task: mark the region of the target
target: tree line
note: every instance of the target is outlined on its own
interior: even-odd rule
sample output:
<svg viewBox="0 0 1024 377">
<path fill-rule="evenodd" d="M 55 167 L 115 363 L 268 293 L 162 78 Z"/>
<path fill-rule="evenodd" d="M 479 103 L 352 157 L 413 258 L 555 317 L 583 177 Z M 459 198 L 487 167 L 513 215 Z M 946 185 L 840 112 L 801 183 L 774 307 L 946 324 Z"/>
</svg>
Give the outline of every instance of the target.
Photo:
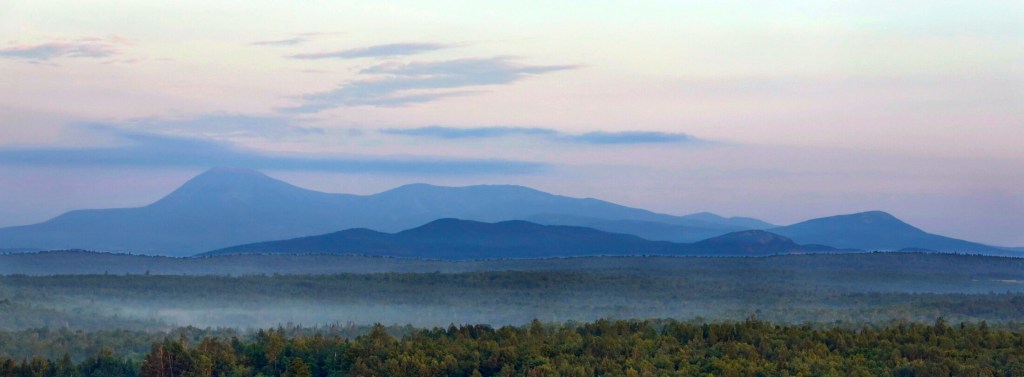
<svg viewBox="0 0 1024 377">
<path fill-rule="evenodd" d="M 1024 333 L 981 323 L 950 324 L 941 319 L 929 324 L 901 323 L 866 328 L 822 327 L 775 324 L 751 318 L 740 322 L 695 323 L 670 320 L 600 320 L 588 323 L 545 324 L 535 320 L 527 326 L 494 328 L 483 324 L 412 330 L 395 337 L 395 329 L 378 325 L 368 328 L 367 334 L 352 338 L 321 332 L 289 331 L 283 328 L 256 331 L 251 337 L 227 336 L 204 336 L 199 340 L 184 334 L 153 342 L 145 355 L 135 358 L 119 356 L 106 349 L 75 364 L 68 355 L 55 359 L 38 357 L 17 359 L 0 357 L 0 376 L 376 376 L 856 376 L 1024 376 Z"/>
</svg>

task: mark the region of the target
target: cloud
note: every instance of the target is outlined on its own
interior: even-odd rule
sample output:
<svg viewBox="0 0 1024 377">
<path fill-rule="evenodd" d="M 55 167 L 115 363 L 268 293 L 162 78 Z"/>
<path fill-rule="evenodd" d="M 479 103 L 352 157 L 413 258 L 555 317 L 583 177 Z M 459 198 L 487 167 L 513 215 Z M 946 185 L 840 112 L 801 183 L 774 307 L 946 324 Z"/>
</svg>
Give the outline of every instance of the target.
<svg viewBox="0 0 1024 377">
<path fill-rule="evenodd" d="M 433 51 L 445 49 L 452 47 L 451 45 L 431 43 L 398 43 L 394 44 L 385 44 L 347 50 L 326 52 L 294 54 L 288 57 L 296 59 L 348 59 L 365 58 L 388 57 L 413 55 Z"/>
<path fill-rule="evenodd" d="M 302 37 L 294 37 L 292 38 L 281 39 L 273 40 L 268 40 L 258 41 L 250 43 L 251 45 L 262 46 L 289 46 L 301 44 L 307 42 L 310 38 Z"/>
<path fill-rule="evenodd" d="M 144 118 L 127 121 L 122 125 L 144 132 L 183 135 L 223 137 L 248 137 L 279 138 L 297 135 L 306 135 L 325 134 L 322 128 L 293 125 L 291 121 L 283 117 L 269 116 L 255 116 L 236 114 L 208 114 L 195 117 L 178 119 L 152 118 Z"/>
<path fill-rule="evenodd" d="M 511 57 L 496 57 L 483 59 L 462 59 L 434 62 L 392 63 L 381 64 L 364 69 L 360 73 L 369 74 L 381 74 L 405 77 L 438 77 L 447 78 L 448 82 L 456 82 L 460 79 L 476 82 L 489 83 L 506 83 L 515 81 L 525 75 L 544 73 L 579 68 L 575 65 L 524 65 L 513 62 Z"/>
<path fill-rule="evenodd" d="M 689 143 L 698 141 L 699 140 L 690 135 L 682 133 L 672 133 L 649 131 L 627 131 L 623 132 L 591 132 L 578 135 L 564 135 L 563 138 L 574 142 L 593 144 L 635 144 L 658 143 Z"/>
<path fill-rule="evenodd" d="M 205 168 L 215 166 L 236 166 L 256 169 L 361 173 L 456 175 L 517 174 L 539 173 L 547 167 L 541 163 L 493 159 L 466 159 L 423 156 L 403 157 L 349 157 L 287 154 L 273 154 L 234 146 L 230 144 L 206 139 L 161 135 L 93 125 L 89 130 L 111 134 L 122 141 L 121 145 L 105 147 L 56 148 L 23 148 L 14 147 L 0 148 L 0 163 L 11 165 L 74 167 L 87 166 L 125 166 L 159 168 L 164 167 L 190 167 Z"/>
<path fill-rule="evenodd" d="M 69 40 L 56 41 L 38 44 L 21 44 L 0 49 L 0 58 L 20 59 L 38 61 L 45 61 L 58 58 L 107 58 L 120 54 L 119 46 L 130 44 L 128 40 L 117 36 L 104 39 L 91 37 Z"/>
<path fill-rule="evenodd" d="M 339 33 L 329 32 L 309 32 L 305 33 L 294 34 L 288 38 L 265 40 L 257 41 L 250 43 L 250 45 L 257 46 L 292 46 L 301 44 L 326 36 L 336 35 Z"/>
<path fill-rule="evenodd" d="M 363 105 L 389 107 L 434 101 L 446 97 L 472 94 L 478 91 L 458 90 L 469 87 L 505 85 L 533 76 L 553 72 L 579 68 L 574 65 L 527 65 L 518 63 L 507 57 L 496 57 L 485 59 L 463 59 L 433 62 L 395 63 L 382 64 L 364 69 L 359 73 L 376 77 L 353 81 L 339 86 L 331 91 L 309 94 L 302 97 L 303 103 L 298 106 L 280 110 L 287 113 L 313 113 L 332 108 Z"/>
<path fill-rule="evenodd" d="M 557 131 L 551 129 L 541 128 L 513 127 L 486 127 L 462 128 L 439 126 L 424 126 L 426 127 L 408 128 L 391 128 L 379 130 L 381 133 L 398 135 L 430 137 L 448 139 L 479 138 L 493 138 L 520 135 L 541 135 L 545 136 L 558 135 Z"/>
<path fill-rule="evenodd" d="M 557 142 L 562 142 L 600 145 L 605 144 L 641 144 L 664 143 L 695 143 L 703 141 L 685 133 L 672 133 L 652 131 L 592 132 L 580 134 L 570 134 L 547 128 L 515 127 L 481 127 L 461 128 L 441 126 L 426 126 L 413 128 L 389 128 L 380 130 L 381 133 L 397 135 L 446 139 L 485 138 L 496 138 L 512 136 L 529 136 L 540 137 Z"/>
</svg>

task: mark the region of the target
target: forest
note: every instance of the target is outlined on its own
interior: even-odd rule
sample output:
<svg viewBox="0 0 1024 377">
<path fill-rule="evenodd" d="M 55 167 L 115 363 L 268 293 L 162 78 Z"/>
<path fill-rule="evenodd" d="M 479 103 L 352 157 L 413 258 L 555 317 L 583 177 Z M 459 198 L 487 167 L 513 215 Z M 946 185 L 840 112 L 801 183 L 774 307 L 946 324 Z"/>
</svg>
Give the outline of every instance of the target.
<svg viewBox="0 0 1024 377">
<path fill-rule="evenodd" d="M 624 257 L 449 262 L 318 255 L 291 256 L 294 261 L 276 256 L 217 257 L 186 260 L 118 257 L 109 266 L 129 270 L 118 273 L 47 275 L 6 274 L 0 277 L 0 376 L 203 376 L 568 375 L 701 375 L 770 376 L 797 375 L 1020 376 L 1024 349 L 1024 271 L 1020 259 L 957 255 L 883 253 L 852 255 L 799 255 L 763 258 L 700 258 Z M 169 269 L 241 265 L 244 260 L 255 273 L 167 273 Z M 301 265 L 319 269 L 320 274 L 293 270 Z M 80 258 L 112 257 L 104 254 L 81 254 Z M 152 271 L 141 269 L 136 260 L 145 260 Z M 278 274 L 271 266 L 288 270 Z"/>
<path fill-rule="evenodd" d="M 969 292 L 941 288 L 958 281 L 937 281 L 942 275 L 917 277 L 907 274 L 876 278 L 873 286 L 853 284 L 849 279 L 753 270 L 723 274 L 714 270 L 689 274 L 552 271 L 499 271 L 456 273 L 399 273 L 311 275 L 181 276 L 152 275 L 0 276 L 0 328 L 12 330 L 43 327 L 94 330 L 121 328 L 132 330 L 162 330 L 178 326 L 257 328 L 291 324 L 311 325 L 353 322 L 359 324 L 386 323 L 429 327 L 456 324 L 522 325 L 536 318 L 546 322 L 588 321 L 600 318 L 658 318 L 740 320 L 754 313 L 763 319 L 783 323 L 867 323 L 903 319 L 928 323 L 941 316 L 953 321 L 1011 322 L 1024 318 L 1024 294 L 1018 285 L 996 285 L 964 282 L 960 288 Z M 985 294 L 974 291 L 987 287 Z"/>
<path fill-rule="evenodd" d="M 204 336 L 199 340 L 182 333 L 153 342 L 144 356 L 126 357 L 105 348 L 77 363 L 67 355 L 57 358 L 0 358 L 0 376 L 445 376 L 876 376 L 1024 376 L 1024 334 L 981 324 L 949 323 L 941 318 L 930 324 L 904 323 L 854 329 L 772 324 L 752 318 L 743 321 L 705 323 L 668 320 L 600 320 L 589 323 L 546 324 L 536 320 L 524 326 L 465 325 L 412 330 L 396 338 L 385 326 L 375 325 L 366 334 L 353 338 L 321 333 L 293 335 L 283 328 L 260 330 L 247 336 Z"/>
</svg>

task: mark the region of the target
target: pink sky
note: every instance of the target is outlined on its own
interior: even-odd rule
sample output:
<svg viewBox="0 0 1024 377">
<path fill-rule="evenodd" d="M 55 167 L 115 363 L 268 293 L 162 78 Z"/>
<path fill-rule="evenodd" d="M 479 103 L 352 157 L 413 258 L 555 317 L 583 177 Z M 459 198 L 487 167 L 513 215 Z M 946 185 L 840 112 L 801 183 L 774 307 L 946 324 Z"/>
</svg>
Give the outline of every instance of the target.
<svg viewBox="0 0 1024 377">
<path fill-rule="evenodd" d="M 659 2 L 602 3 L 552 2 L 410 2 L 344 3 L 157 1 L 118 2 L 28 1 L 6 4 L 0 15 L 0 182 L 0 226 L 37 222 L 75 208 L 145 205 L 207 167 L 228 161 L 220 149 L 246 155 L 244 162 L 301 186 L 333 192 L 371 193 L 414 181 L 443 184 L 513 183 L 567 195 L 598 198 L 673 214 L 703 211 L 756 217 L 781 225 L 819 216 L 879 209 L 887 211 L 930 232 L 1000 245 L 1024 245 L 1024 85 L 1024 4 L 997 1 L 807 2 Z M 340 167 L 303 166 L 307 159 L 328 159 Z M 359 172 L 341 165 L 372 161 Z"/>
</svg>

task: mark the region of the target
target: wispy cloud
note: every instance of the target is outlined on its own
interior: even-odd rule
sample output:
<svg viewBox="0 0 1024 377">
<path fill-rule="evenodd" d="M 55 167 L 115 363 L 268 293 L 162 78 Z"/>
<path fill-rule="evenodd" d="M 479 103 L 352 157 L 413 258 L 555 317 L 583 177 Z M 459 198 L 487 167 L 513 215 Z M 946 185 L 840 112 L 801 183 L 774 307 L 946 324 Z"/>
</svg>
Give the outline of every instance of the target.
<svg viewBox="0 0 1024 377">
<path fill-rule="evenodd" d="M 382 64 L 363 69 L 360 73 L 369 74 L 381 74 L 405 77 L 443 77 L 448 79 L 439 81 L 457 83 L 460 79 L 476 83 L 495 84 L 513 82 L 525 75 L 540 74 L 557 71 L 578 68 L 578 65 L 526 65 L 515 63 L 511 57 L 496 57 L 481 59 L 462 59 L 433 62 L 389 63 Z"/>
<path fill-rule="evenodd" d="M 227 143 L 201 138 L 169 136 L 105 127 L 93 126 L 92 131 L 108 133 L 123 141 L 122 145 L 105 147 L 63 148 L 20 148 L 14 147 L 0 148 L 0 163 L 11 165 L 76 167 L 83 166 L 187 167 L 235 166 L 271 170 L 320 171 L 358 173 L 457 175 L 525 174 L 542 172 L 547 165 L 541 163 L 492 159 L 468 159 L 422 156 L 400 157 L 361 157 L 282 154 L 275 154 L 237 147 Z"/>
<path fill-rule="evenodd" d="M 268 40 L 258 41 L 250 43 L 251 45 L 262 46 L 289 46 L 301 44 L 306 42 L 310 39 L 306 37 L 293 37 L 284 39 Z"/>
<path fill-rule="evenodd" d="M 411 128 L 389 128 L 380 130 L 381 133 L 397 135 L 446 139 L 487 138 L 496 138 L 512 136 L 522 136 L 541 137 L 551 141 L 587 144 L 641 144 L 664 143 L 695 143 L 701 140 L 685 133 L 672 133 L 653 131 L 595 132 L 576 134 L 566 133 L 548 128 L 514 127 L 501 126 L 497 127 L 474 127 L 466 128 L 439 126 L 427 126 Z"/>
<path fill-rule="evenodd" d="M 60 58 L 106 58 L 114 56 L 120 53 L 120 47 L 131 43 L 123 37 L 100 38 L 92 37 L 86 37 L 73 40 L 61 40 L 35 44 L 18 44 L 0 49 L 0 58 L 19 59 L 37 61 L 45 61 Z"/>
<path fill-rule="evenodd" d="M 638 144 L 661 143 L 691 143 L 699 140 L 690 135 L 682 133 L 671 133 L 651 131 L 626 131 L 624 132 L 592 132 L 576 135 L 563 135 L 564 139 L 575 142 L 591 144 Z"/>
<path fill-rule="evenodd" d="M 155 117 L 136 119 L 125 122 L 121 125 L 145 132 L 182 135 L 222 137 L 246 137 L 279 138 L 297 135 L 325 134 L 323 128 L 295 125 L 290 119 L 274 116 L 257 116 L 237 114 L 207 114 L 188 118 L 170 119 Z"/>
<path fill-rule="evenodd" d="M 406 128 L 389 128 L 380 130 L 381 133 L 398 135 L 428 137 L 448 139 L 481 138 L 493 138 L 520 135 L 533 135 L 552 136 L 560 134 L 553 129 L 541 128 L 517 127 L 486 127 L 462 128 L 439 126 L 424 126 L 426 127 Z"/>
<path fill-rule="evenodd" d="M 294 34 L 290 37 L 286 38 L 262 40 L 250 43 L 250 45 L 257 46 L 293 46 L 303 44 L 324 36 L 335 35 L 339 33 L 327 32 L 309 32 L 305 33 Z"/>
<path fill-rule="evenodd" d="M 349 82 L 327 92 L 309 94 L 302 97 L 303 103 L 296 107 L 281 110 L 288 113 L 312 113 L 332 108 L 363 105 L 376 106 L 401 106 L 416 103 L 428 102 L 447 97 L 471 94 L 476 91 L 459 90 L 464 88 L 510 84 L 528 77 L 558 71 L 576 69 L 577 65 L 531 65 L 521 64 L 508 57 L 497 57 L 484 59 L 463 59 L 433 62 L 395 63 L 382 64 L 364 69 L 359 73 L 376 77 Z"/>
<path fill-rule="evenodd" d="M 452 47 L 451 45 L 432 43 L 398 43 L 394 44 L 385 44 L 346 50 L 297 54 L 288 56 L 291 58 L 298 59 L 347 59 L 366 58 L 389 57 L 413 55 L 433 51 L 445 49 Z"/>
</svg>

